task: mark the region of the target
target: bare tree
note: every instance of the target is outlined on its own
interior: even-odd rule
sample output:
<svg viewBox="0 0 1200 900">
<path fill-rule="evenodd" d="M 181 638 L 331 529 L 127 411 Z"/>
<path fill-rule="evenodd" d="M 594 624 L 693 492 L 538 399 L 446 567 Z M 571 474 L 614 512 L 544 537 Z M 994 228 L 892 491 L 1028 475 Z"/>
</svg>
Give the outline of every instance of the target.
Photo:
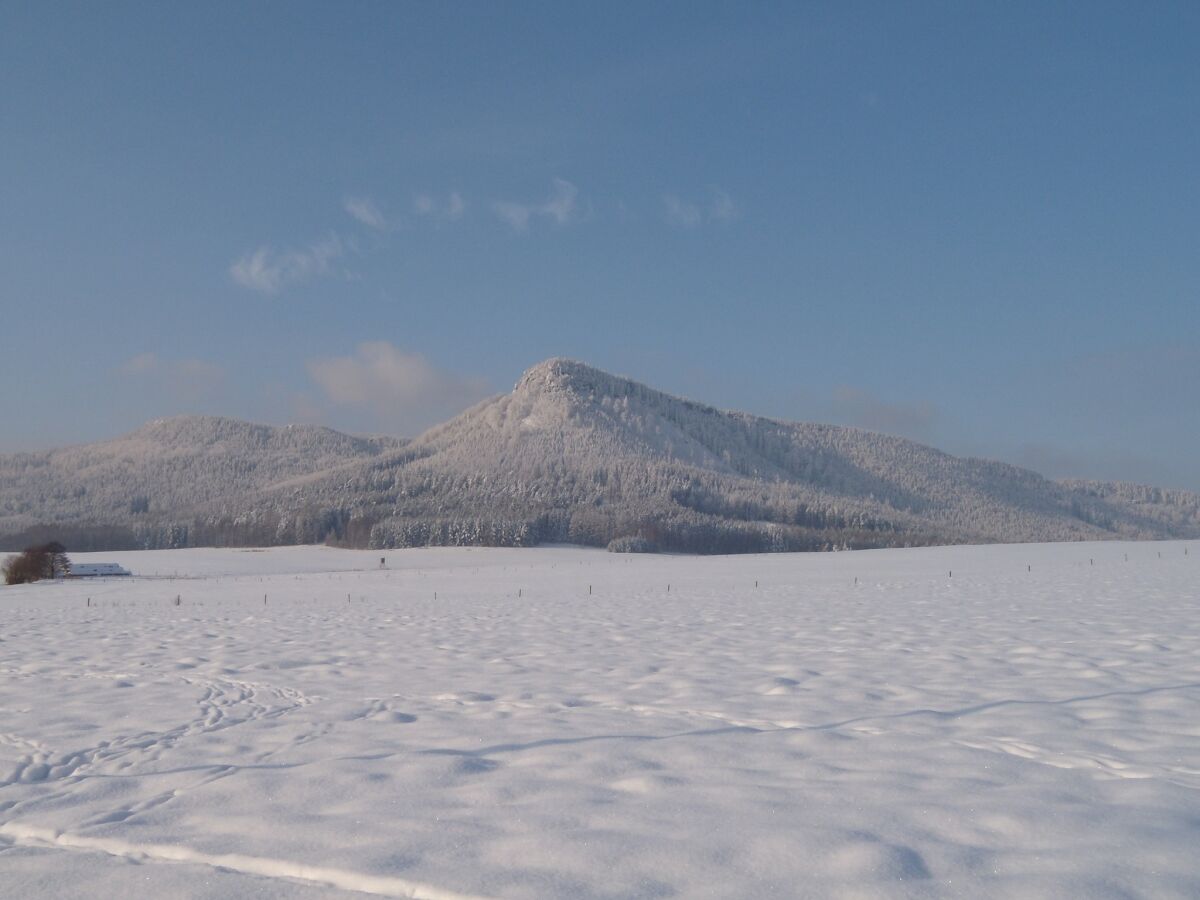
<svg viewBox="0 0 1200 900">
<path fill-rule="evenodd" d="M 53 579 L 67 576 L 70 570 L 70 562 L 63 545 L 56 541 L 27 548 L 20 554 L 8 557 L 3 565 L 3 572 L 6 584 L 12 585 L 34 582 L 46 578 Z"/>
</svg>

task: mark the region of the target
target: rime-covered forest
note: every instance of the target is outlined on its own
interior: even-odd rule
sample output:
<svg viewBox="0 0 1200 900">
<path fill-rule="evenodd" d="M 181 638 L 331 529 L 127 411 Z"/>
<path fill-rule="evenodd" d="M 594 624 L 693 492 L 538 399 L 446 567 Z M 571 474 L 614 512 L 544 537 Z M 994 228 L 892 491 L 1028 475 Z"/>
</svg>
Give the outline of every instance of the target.
<svg viewBox="0 0 1200 900">
<path fill-rule="evenodd" d="M 43 452 L 0 456 L 0 547 L 16 548 L 40 541 L 44 535 L 55 536 L 73 550 L 154 548 L 175 546 L 236 544 L 243 541 L 205 511 L 216 505 L 242 505 L 253 521 L 266 518 L 256 514 L 264 488 L 317 472 L 327 473 L 404 445 L 404 440 L 383 437 L 361 438 L 314 426 L 271 427 L 215 417 L 180 417 L 152 421 L 138 430 L 115 440 Z M 272 532 L 245 533 L 245 539 L 261 538 L 264 544 L 319 542 L 324 535 Z"/>
<path fill-rule="evenodd" d="M 267 427 L 218 418 L 189 417 L 156 421 L 119 440 L 60 450 L 0 457 L 0 546 L 10 548 L 55 537 L 74 550 L 313 543 L 379 548 L 433 545 L 521 546 L 564 541 L 625 551 L 722 553 L 859 548 L 930 544 L 1200 536 L 1200 494 L 1118 483 L 1056 482 L 1019 467 L 981 459 L 958 458 L 907 440 L 847 427 L 775 421 L 686 401 L 572 361 L 555 359 L 529 369 L 511 393 L 493 398 L 412 440 L 354 437 L 314 426 Z"/>
</svg>

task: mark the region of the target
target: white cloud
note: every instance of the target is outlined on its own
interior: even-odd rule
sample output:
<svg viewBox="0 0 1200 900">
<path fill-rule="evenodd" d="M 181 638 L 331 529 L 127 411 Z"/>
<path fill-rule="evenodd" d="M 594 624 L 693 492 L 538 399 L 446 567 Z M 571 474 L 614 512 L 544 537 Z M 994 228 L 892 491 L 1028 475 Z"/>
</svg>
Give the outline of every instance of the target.
<svg viewBox="0 0 1200 900">
<path fill-rule="evenodd" d="M 370 341 L 359 344 L 353 355 L 312 360 L 307 367 L 310 376 L 331 404 L 358 410 L 370 415 L 372 426 L 411 434 L 444 420 L 489 395 L 492 391 L 485 380 L 460 376 L 437 368 L 421 354 L 402 351 L 387 341 Z"/>
<path fill-rule="evenodd" d="M 560 178 L 554 178 L 553 183 L 553 193 L 549 200 L 541 206 L 538 212 L 553 219 L 559 225 L 567 223 L 575 212 L 578 190 L 572 183 Z"/>
<path fill-rule="evenodd" d="M 346 197 L 343 201 L 343 208 L 349 215 L 362 224 L 377 230 L 383 230 L 387 228 L 387 220 L 381 211 L 371 199 L 366 197 Z"/>
<path fill-rule="evenodd" d="M 737 216 L 737 208 L 729 193 L 719 188 L 713 188 L 711 200 L 706 204 L 697 203 L 682 199 L 675 194 L 667 194 L 663 196 L 665 218 L 669 223 L 686 228 L 695 228 L 707 222 L 729 221 Z"/>
<path fill-rule="evenodd" d="M 159 367 L 159 359 L 156 353 L 147 352 L 135 356 L 124 362 L 120 367 L 120 373 L 127 375 L 139 375 L 151 373 Z"/>
<path fill-rule="evenodd" d="M 204 360 L 189 358 L 173 360 L 163 358 L 153 352 L 144 352 L 127 360 L 117 369 L 121 374 L 131 377 L 144 379 L 175 394 L 193 398 L 210 393 L 223 385 L 226 375 L 225 370 L 218 365 Z"/>
<path fill-rule="evenodd" d="M 523 232 L 527 230 L 529 221 L 532 214 L 532 207 L 518 203 L 501 201 L 493 204 L 493 209 L 496 214 L 500 218 L 516 231 Z"/>
<path fill-rule="evenodd" d="M 668 221 L 674 224 L 690 228 L 700 225 L 704 218 L 698 206 L 683 201 L 677 196 L 669 194 L 664 196 L 665 215 Z"/>
<path fill-rule="evenodd" d="M 425 193 L 417 195 L 414 199 L 413 207 L 415 212 L 420 216 L 426 216 L 446 221 L 455 221 L 461 218 L 466 208 L 466 202 L 461 193 L 452 190 L 444 202 L 429 194 Z"/>
<path fill-rule="evenodd" d="M 277 252 L 265 245 L 236 261 L 230 266 L 230 274 L 234 281 L 243 287 L 271 295 L 277 294 L 285 288 L 306 282 L 316 277 L 328 274 L 332 269 L 332 263 L 345 254 L 343 242 L 336 234 L 312 243 L 306 249 Z"/>
<path fill-rule="evenodd" d="M 834 390 L 830 411 L 833 419 L 871 430 L 920 439 L 927 437 L 940 418 L 939 412 L 933 404 L 926 402 L 908 404 L 888 402 L 866 390 L 843 384 Z"/>
<path fill-rule="evenodd" d="M 493 212 L 517 232 L 525 232 L 535 218 L 544 218 L 559 226 L 569 223 L 576 216 L 578 189 L 572 183 L 561 178 L 554 178 L 552 184 L 552 192 L 546 201 L 536 204 L 526 204 L 508 201 L 501 201 L 493 204 Z"/>
<path fill-rule="evenodd" d="M 726 192 L 716 188 L 710 208 L 709 215 L 710 219 L 714 221 L 720 221 L 732 219 L 736 214 L 736 209 L 733 201 L 730 195 Z"/>
<path fill-rule="evenodd" d="M 516 231 L 523 232 L 527 230 L 532 211 L 531 207 L 517 203 L 500 201 L 493 204 L 495 214 Z"/>
</svg>

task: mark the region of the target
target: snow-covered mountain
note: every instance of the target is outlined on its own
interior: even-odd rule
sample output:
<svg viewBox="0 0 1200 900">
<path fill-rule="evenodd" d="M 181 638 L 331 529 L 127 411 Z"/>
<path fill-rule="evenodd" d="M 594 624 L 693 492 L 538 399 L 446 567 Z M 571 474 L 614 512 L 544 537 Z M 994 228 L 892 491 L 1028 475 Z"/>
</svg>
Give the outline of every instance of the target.
<svg viewBox="0 0 1200 900">
<path fill-rule="evenodd" d="M 1070 540 L 1110 536 L 1151 537 L 1200 534 L 1200 497 L 1188 493 L 1060 484 L 1025 469 L 986 460 L 957 458 L 914 442 L 852 428 L 775 421 L 683 400 L 570 360 L 552 359 L 527 371 L 510 394 L 494 398 L 423 434 L 399 454 L 381 455 L 353 472 L 314 481 L 303 489 L 310 503 L 322 508 L 352 497 L 358 519 L 373 522 L 371 542 L 380 546 L 438 543 L 518 543 L 563 539 L 592 545 L 636 536 L 657 547 L 701 552 L 987 541 Z"/>
<path fill-rule="evenodd" d="M 989 460 L 955 457 L 911 441 L 852 428 L 778 421 L 693 403 L 567 359 L 551 359 L 527 371 L 510 394 L 494 397 L 409 442 L 354 438 L 323 429 L 269 429 L 221 420 L 182 419 L 153 424 L 120 441 L 40 455 L 59 464 L 51 471 L 36 471 L 29 454 L 0 459 L 0 526 L 17 512 L 28 521 L 121 525 L 142 545 L 283 543 L 326 539 L 358 546 L 405 546 L 429 544 L 531 544 L 552 541 L 701 552 L 726 552 L 967 542 L 1200 537 L 1200 494 L 1113 483 L 1051 481 L 1031 471 Z M 223 427 L 240 436 L 218 439 Z"/>
<path fill-rule="evenodd" d="M 113 440 L 43 452 L 0 455 L 0 547 L 11 548 L 49 535 L 59 536 L 75 549 L 171 545 L 202 539 L 201 534 L 185 535 L 196 526 L 196 514 L 218 503 L 243 504 L 252 511 L 262 490 L 273 484 L 310 473 L 334 471 L 340 466 L 367 459 L 404 445 L 404 440 L 385 437 L 355 437 L 322 427 L 303 425 L 274 427 L 218 417 L 184 416 L 151 421 L 132 433 Z M 279 543 L 276 535 L 262 535 L 267 543 Z M 296 535 L 319 540 L 321 535 Z"/>
</svg>

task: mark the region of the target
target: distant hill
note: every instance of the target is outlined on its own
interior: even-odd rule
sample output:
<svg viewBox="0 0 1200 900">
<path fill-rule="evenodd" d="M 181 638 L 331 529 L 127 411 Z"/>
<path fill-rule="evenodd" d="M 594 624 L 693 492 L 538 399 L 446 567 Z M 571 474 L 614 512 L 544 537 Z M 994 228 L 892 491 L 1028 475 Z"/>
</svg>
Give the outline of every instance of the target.
<svg viewBox="0 0 1200 900">
<path fill-rule="evenodd" d="M 825 549 L 967 542 L 1200 537 L 1200 494 L 1117 483 L 1051 481 L 1029 470 L 993 461 L 952 456 L 911 441 L 847 427 L 778 421 L 693 403 L 573 361 L 553 358 L 527 371 L 511 393 L 488 400 L 411 441 L 355 438 L 325 429 L 273 429 L 220 419 L 175 419 L 151 424 L 122 440 L 49 453 L 0 457 L 0 541 L 12 546 L 10 521 L 126 529 L 130 539 L 145 547 L 214 543 L 261 544 L 327 540 L 357 546 L 389 547 L 434 544 L 526 545 L 552 541 L 701 553 Z"/>
<path fill-rule="evenodd" d="M 358 438 L 323 427 L 302 425 L 274 427 L 218 417 L 185 416 L 154 420 L 130 434 L 114 440 L 44 452 L 0 455 L 0 548 L 12 549 L 48 535 L 57 536 L 75 550 L 223 543 L 219 535 L 204 533 L 202 512 L 227 504 L 242 508 L 253 522 L 257 496 L 270 485 L 315 472 L 327 472 L 404 445 L 400 438 Z M 297 532 L 286 523 L 272 521 L 272 531 L 245 536 L 267 544 L 322 540 L 323 534 Z"/>
</svg>

